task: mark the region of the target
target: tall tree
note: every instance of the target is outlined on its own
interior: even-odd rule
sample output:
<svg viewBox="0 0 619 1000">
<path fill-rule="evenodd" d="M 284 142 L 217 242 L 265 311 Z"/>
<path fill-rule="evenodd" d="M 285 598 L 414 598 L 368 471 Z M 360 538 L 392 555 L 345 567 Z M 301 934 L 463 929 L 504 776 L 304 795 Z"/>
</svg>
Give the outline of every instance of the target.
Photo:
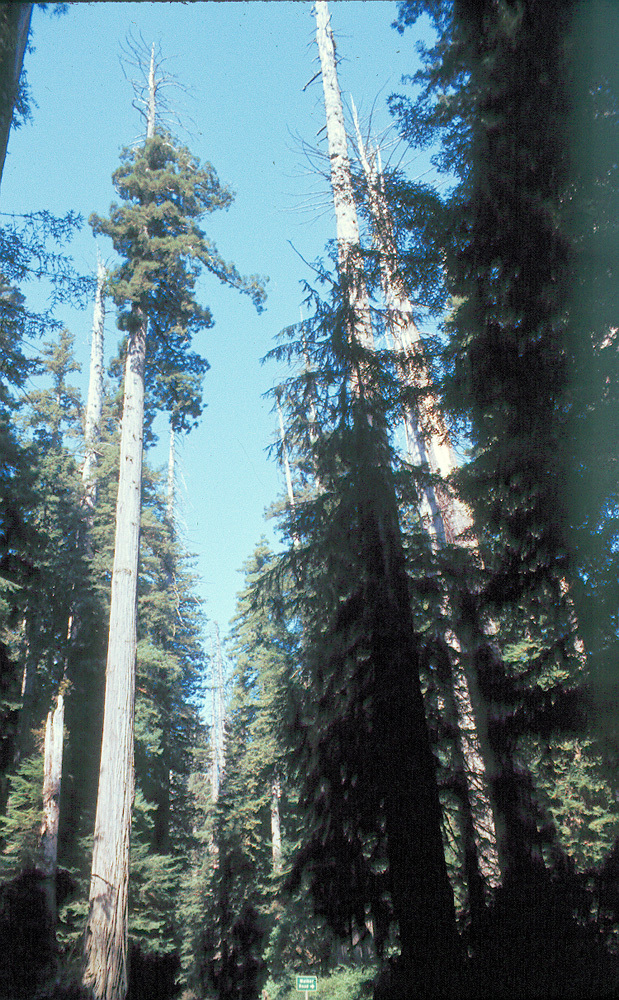
<svg viewBox="0 0 619 1000">
<path fill-rule="evenodd" d="M 324 600 L 317 600 L 308 647 L 309 670 L 316 690 L 316 714 L 304 705 L 298 724 L 306 757 L 305 801 L 311 818 L 310 835 L 297 863 L 297 871 L 310 867 L 314 897 L 340 931 L 352 915 L 364 927 L 368 905 L 374 916 L 379 944 L 385 928 L 384 893 L 388 893 L 399 936 L 401 960 L 419 989 L 436 990 L 442 977 L 449 979 L 459 961 L 452 892 L 445 867 L 435 764 L 431 751 L 420 684 L 421 647 L 413 623 L 387 431 L 384 395 L 373 345 L 370 315 L 327 4 L 319 1 L 316 5 L 317 35 L 322 70 L 334 200 L 338 232 L 338 277 L 335 312 L 323 311 L 308 334 L 308 352 L 316 370 L 310 374 L 325 397 L 323 436 L 311 447 L 323 493 L 314 516 L 318 535 L 315 539 L 329 567 L 322 581 Z M 382 855 L 387 871 L 378 876 L 373 859 Z M 403 762 L 396 779 L 389 773 L 395 759 Z"/>
<path fill-rule="evenodd" d="M 150 387 L 156 403 L 173 412 L 177 428 L 184 429 L 202 410 L 196 392 L 207 363 L 190 351 L 191 336 L 212 324 L 210 313 L 195 302 L 194 286 L 203 267 L 224 282 L 249 294 L 259 309 L 265 294 L 258 279 L 243 280 L 234 267 L 224 262 L 196 222 L 203 214 L 228 205 L 232 199 L 210 166 L 201 167 L 185 148 L 176 146 L 168 135 L 154 133 L 140 149 L 125 152 L 113 179 L 124 204 L 112 207 L 110 219 L 92 218 L 94 230 L 109 235 L 124 261 L 110 278 L 111 292 L 119 307 L 119 325 L 127 334 L 120 468 L 111 598 L 104 723 L 86 950 L 85 980 L 99 1000 L 118 1000 L 126 994 L 127 902 L 131 809 L 133 797 L 133 756 L 137 570 L 138 566 L 145 381 L 148 372 L 157 371 L 158 381 Z"/>
<path fill-rule="evenodd" d="M 358 151 L 365 180 L 365 194 L 375 250 L 377 255 L 385 304 L 385 321 L 395 349 L 404 354 L 410 367 L 408 377 L 418 394 L 417 405 L 405 412 L 404 421 L 409 455 L 414 463 L 428 469 L 433 478 L 420 484 L 420 514 L 435 551 L 449 542 L 463 546 L 475 559 L 477 552 L 471 515 L 448 482 L 457 467 L 447 425 L 442 413 L 424 351 L 422 339 L 414 319 L 414 306 L 401 270 L 393 220 L 387 201 L 378 148 L 368 156 L 353 105 Z M 473 657 L 453 628 L 455 624 L 449 593 L 444 590 L 444 619 L 449 623 L 441 636 L 450 666 L 449 698 L 455 716 L 463 785 L 461 798 L 464 813 L 469 817 L 464 827 L 472 832 L 472 840 L 465 852 L 472 918 L 486 891 L 500 885 L 501 875 L 494 816 L 486 763 L 491 757 L 487 741 L 485 707 L 477 692 Z"/>
</svg>

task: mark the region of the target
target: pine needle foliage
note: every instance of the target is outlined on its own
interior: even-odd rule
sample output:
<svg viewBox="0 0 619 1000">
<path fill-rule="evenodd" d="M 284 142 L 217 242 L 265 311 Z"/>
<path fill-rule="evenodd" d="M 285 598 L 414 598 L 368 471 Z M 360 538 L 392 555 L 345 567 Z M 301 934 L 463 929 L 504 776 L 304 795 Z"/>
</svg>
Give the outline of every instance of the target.
<svg viewBox="0 0 619 1000">
<path fill-rule="evenodd" d="M 276 390 L 288 403 L 289 446 L 303 478 L 316 484 L 313 495 L 294 504 L 285 523 L 293 545 L 284 560 L 296 582 L 296 613 L 303 630 L 302 686 L 295 708 L 293 743 L 302 784 L 301 803 L 306 812 L 306 832 L 288 884 L 295 889 L 306 872 L 317 913 L 325 916 L 338 935 L 347 936 L 351 921 L 363 932 L 370 916 L 379 952 L 397 923 L 403 963 L 431 990 L 435 988 L 432 949 L 439 947 L 446 967 L 457 962 L 453 898 L 446 874 L 435 763 L 431 752 L 420 683 L 424 644 L 415 630 L 398 505 L 398 464 L 389 440 L 389 426 L 411 391 L 402 375 L 407 360 L 393 352 L 371 350 L 352 334 L 357 325 L 346 289 L 334 282 L 330 303 L 311 295 L 312 320 L 284 332 L 284 343 L 271 353 L 280 360 L 296 361 L 305 369 Z M 429 939 L 441 926 L 441 945 Z M 421 912 L 433 912 L 430 925 Z"/>
<path fill-rule="evenodd" d="M 145 376 L 151 408 L 169 412 L 174 429 L 189 429 L 201 414 L 201 384 L 208 362 L 191 349 L 192 336 L 213 325 L 211 313 L 195 301 L 194 290 L 199 274 L 204 270 L 249 296 L 257 309 L 261 309 L 265 297 L 263 281 L 257 277 L 243 278 L 233 264 L 226 263 L 198 224 L 201 217 L 215 210 L 228 208 L 233 194 L 221 183 L 210 163 L 201 165 L 185 147 L 177 145 L 167 133 L 159 132 L 142 147 L 124 150 L 113 180 L 122 204 L 112 204 L 108 220 L 95 215 L 89 219 L 94 232 L 108 235 L 124 262 L 110 276 L 110 292 L 119 306 L 118 323 L 120 329 L 131 330 L 138 315 L 149 316 L 149 346 Z"/>
</svg>

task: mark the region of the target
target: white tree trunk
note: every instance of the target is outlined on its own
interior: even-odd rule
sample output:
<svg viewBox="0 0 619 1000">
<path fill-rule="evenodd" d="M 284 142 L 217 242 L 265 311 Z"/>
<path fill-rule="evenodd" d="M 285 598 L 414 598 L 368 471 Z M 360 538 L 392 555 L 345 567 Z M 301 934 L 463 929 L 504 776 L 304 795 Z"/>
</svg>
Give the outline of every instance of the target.
<svg viewBox="0 0 619 1000">
<path fill-rule="evenodd" d="M 173 530 L 174 524 L 175 494 L 175 446 L 176 436 L 174 428 L 170 425 L 169 448 L 167 478 L 167 494 L 166 515 L 171 529 Z"/>
<path fill-rule="evenodd" d="M 447 478 L 457 467 L 446 424 L 433 388 L 430 372 L 424 357 L 420 334 L 413 318 L 413 306 L 400 270 L 392 217 L 385 197 L 377 155 L 370 160 L 365 149 L 356 114 L 353 107 L 359 156 L 364 172 L 374 238 L 380 257 L 383 290 L 387 311 L 387 323 L 395 349 L 409 356 L 412 363 L 411 382 L 420 392 L 418 407 L 405 414 L 408 450 L 414 463 L 426 463 L 435 475 Z M 471 691 L 476 691 L 476 683 L 469 655 L 465 654 L 460 641 L 452 629 L 448 629 L 445 638 L 450 655 L 453 701 L 457 716 L 458 737 L 470 803 L 479 867 L 486 886 L 494 889 L 502 882 L 495 822 L 485 760 L 491 756 L 486 737 L 486 714 L 479 698 L 475 698 L 475 711 Z M 471 514 L 460 501 L 451 494 L 447 485 L 443 488 L 426 485 L 422 494 L 421 515 L 434 546 L 446 542 L 465 544 L 476 549 Z M 448 620 L 452 616 L 447 598 L 444 611 Z"/>
<path fill-rule="evenodd" d="M 104 360 L 105 282 L 105 270 L 102 260 L 98 256 L 97 271 L 97 284 L 93 316 L 89 384 L 85 423 L 85 456 L 82 474 L 85 502 L 90 509 L 94 508 L 96 501 L 96 488 L 98 456 L 98 447 L 100 438 L 103 401 Z"/>
<path fill-rule="evenodd" d="M 272 863 L 273 873 L 277 875 L 281 873 L 282 867 L 282 857 L 281 834 L 279 803 L 281 792 L 280 777 L 276 773 L 271 782 L 271 833 L 272 855 Z"/>
<path fill-rule="evenodd" d="M 64 720 L 64 701 L 61 693 L 57 699 L 56 708 L 48 713 L 46 724 L 44 752 L 43 811 L 43 818 L 40 838 L 41 864 L 45 878 L 45 891 L 49 915 L 53 926 L 56 922 L 56 881 L 58 846 L 58 838 L 63 752 Z"/>
<path fill-rule="evenodd" d="M 153 138 L 155 134 L 156 112 L 156 98 L 157 88 L 155 58 L 155 43 L 152 43 L 148 82 L 148 100 L 147 123 L 147 140 Z"/>
<path fill-rule="evenodd" d="M 340 280 L 346 283 L 349 302 L 355 317 L 355 333 L 362 345 L 368 348 L 373 347 L 373 341 L 369 303 L 364 278 L 363 258 L 360 252 L 360 241 L 357 214 L 354 200 L 343 110 L 336 68 L 334 40 L 330 24 L 330 17 L 326 0 L 316 0 L 315 11 L 317 27 L 317 41 L 321 65 L 333 197 L 336 221 Z M 356 377 L 362 383 L 361 372 Z"/>
<path fill-rule="evenodd" d="M 126 363 L 114 558 L 112 581 L 103 732 L 90 890 L 90 905 L 86 936 L 86 966 L 83 983 L 92 990 L 96 1000 L 124 1000 L 127 988 L 127 937 L 129 858 L 132 807 L 134 794 L 134 713 L 137 589 L 141 501 L 144 401 L 144 370 L 146 347 L 147 320 L 144 316 L 139 327 L 129 338 Z"/>
<path fill-rule="evenodd" d="M 214 803 L 218 801 L 221 781 L 225 765 L 225 707 L 223 662 L 219 626 L 215 622 L 215 639 L 211 641 L 212 679 L 212 709 L 211 732 L 211 796 Z"/>
</svg>

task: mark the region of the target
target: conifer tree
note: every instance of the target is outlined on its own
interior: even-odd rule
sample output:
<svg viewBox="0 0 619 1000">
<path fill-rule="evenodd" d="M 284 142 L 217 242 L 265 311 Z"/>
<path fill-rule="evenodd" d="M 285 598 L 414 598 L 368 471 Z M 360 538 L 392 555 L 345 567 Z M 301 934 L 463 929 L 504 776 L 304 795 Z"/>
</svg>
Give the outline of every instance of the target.
<svg viewBox="0 0 619 1000">
<path fill-rule="evenodd" d="M 363 928 L 370 908 L 379 948 L 391 920 L 397 922 L 402 963 L 420 990 L 436 990 L 441 976 L 451 979 L 459 962 L 452 892 L 445 867 L 435 764 L 431 751 L 420 684 L 421 646 L 414 627 L 392 468 L 393 457 L 388 441 L 384 377 L 373 351 L 371 320 L 362 261 L 327 5 L 316 3 L 317 33 L 322 70 L 338 238 L 338 277 L 333 310 L 321 309 L 311 329 L 305 325 L 313 379 L 323 398 L 315 404 L 322 421 L 321 438 L 313 445 L 304 438 L 324 492 L 314 506 L 310 538 L 326 563 L 311 557 L 320 594 L 312 614 L 306 665 L 315 690 L 316 712 L 303 705 L 297 722 L 306 774 L 304 799 L 311 823 L 310 834 L 296 865 L 297 874 L 309 867 L 315 903 L 341 934 L 351 917 Z M 297 406 L 304 378 L 287 387 Z M 389 773 L 395 759 L 402 762 L 396 779 Z M 380 876 L 374 865 L 385 865 Z"/>
<path fill-rule="evenodd" d="M 296 818 L 291 814 L 295 796 L 290 787 L 287 767 L 288 749 L 282 737 L 287 685 L 291 674 L 291 655 L 295 644 L 263 585 L 275 563 L 273 555 L 263 539 L 245 565 L 245 585 L 238 597 L 236 613 L 231 623 L 229 654 L 233 664 L 232 693 L 226 716 L 226 761 L 217 798 L 213 834 L 215 847 L 204 895 L 205 912 L 202 918 L 209 929 L 202 942 L 202 963 L 208 971 L 201 984 L 202 989 L 214 988 L 221 1000 L 248 996 L 249 983 L 263 982 L 266 969 L 263 954 L 269 939 L 285 920 L 285 903 L 278 898 L 281 880 L 282 852 Z M 274 841 L 272 815 L 273 787 L 278 784 L 278 813 L 284 844 Z M 281 944 L 272 949 L 271 959 L 275 965 L 281 960 Z M 298 940 L 303 934 L 302 928 L 289 931 Z"/>
<path fill-rule="evenodd" d="M 401 270 L 393 220 L 387 202 L 378 149 L 369 158 L 362 138 L 356 111 L 353 105 L 358 151 L 365 181 L 364 192 L 385 303 L 385 322 L 396 350 L 403 352 L 410 366 L 408 377 L 418 394 L 416 406 L 404 414 L 407 449 L 412 462 L 428 469 L 434 478 L 424 483 L 420 480 L 420 516 L 434 550 L 438 551 L 448 543 L 457 543 L 475 559 L 477 553 L 471 516 L 450 485 L 449 480 L 457 466 L 446 423 L 437 398 L 420 334 L 414 319 L 414 306 Z M 501 874 L 487 763 L 491 758 L 486 731 L 485 707 L 477 692 L 473 658 L 454 628 L 455 623 L 449 593 L 445 588 L 442 617 L 446 624 L 439 639 L 449 662 L 447 695 L 456 728 L 456 742 L 462 780 L 460 799 L 464 816 L 465 859 L 472 922 L 483 920 L 484 897 L 500 883 Z M 474 708 L 472 690 L 476 694 Z"/>
<path fill-rule="evenodd" d="M 91 908 L 86 943 L 87 963 L 84 980 L 101 1000 L 115 1000 L 126 992 L 126 950 L 129 841 L 133 792 L 133 712 L 136 640 L 136 607 L 145 381 L 155 371 L 158 379 L 149 386 L 154 402 L 173 413 L 177 427 L 184 430 L 198 417 L 202 406 L 196 392 L 207 363 L 189 349 L 194 333 L 212 324 L 210 313 L 196 304 L 193 292 L 198 275 L 203 268 L 250 295 L 259 309 L 265 294 L 257 279 L 243 280 L 234 267 L 225 263 L 196 223 L 204 213 L 229 205 L 232 196 L 221 186 L 211 167 L 201 167 L 185 148 L 175 146 L 167 135 L 155 134 L 140 149 L 124 152 L 114 180 L 124 204 L 112 207 L 110 219 L 92 218 L 94 230 L 110 236 L 123 261 L 110 278 L 111 292 L 119 307 L 119 325 L 127 334 L 120 472 L 106 680 L 106 702 L 91 891 Z"/>
</svg>

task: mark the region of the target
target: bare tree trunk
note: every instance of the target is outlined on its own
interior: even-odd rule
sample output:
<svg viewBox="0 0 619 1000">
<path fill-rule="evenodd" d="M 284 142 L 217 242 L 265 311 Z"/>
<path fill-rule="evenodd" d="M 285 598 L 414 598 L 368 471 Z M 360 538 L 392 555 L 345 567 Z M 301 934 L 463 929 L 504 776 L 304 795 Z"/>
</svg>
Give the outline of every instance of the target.
<svg viewBox="0 0 619 1000">
<path fill-rule="evenodd" d="M 435 763 L 430 746 L 418 670 L 419 658 L 413 626 L 408 583 L 395 494 L 383 471 L 383 456 L 388 452 L 378 430 L 373 432 L 370 419 L 362 420 L 358 432 L 370 442 L 368 456 L 376 451 L 376 460 L 364 470 L 360 461 L 357 471 L 364 484 L 359 497 L 359 547 L 374 588 L 367 596 L 367 624 L 371 632 L 374 713 L 378 732 L 377 755 L 401 762 L 397 772 L 383 787 L 389 885 L 394 912 L 398 925 L 402 959 L 420 985 L 433 986 L 441 975 L 448 979 L 460 961 L 452 891 L 447 874 L 441 832 L 441 818 Z M 334 205 L 336 216 L 340 281 L 351 311 L 351 335 L 368 351 L 373 345 L 369 302 L 366 289 L 341 99 L 337 77 L 334 44 L 326 0 L 316 0 L 317 44 L 321 61 Z M 367 391 L 362 365 L 358 367 L 351 380 L 352 389 L 361 400 Z"/>
<path fill-rule="evenodd" d="M 155 133 L 157 85 L 155 69 L 155 43 L 152 43 L 148 82 L 148 97 L 147 120 L 147 139 L 153 138 Z"/>
<path fill-rule="evenodd" d="M 83 983 L 93 990 L 96 1000 L 124 1000 L 127 988 L 127 936 L 129 857 L 132 806 L 134 794 L 134 713 L 137 589 L 141 502 L 144 402 L 144 372 L 146 349 L 147 318 L 143 317 L 139 327 L 130 335 L 127 351 L 120 456 L 120 465 L 106 678 L 104 718 L 90 891 L 90 905 L 86 936 L 86 966 Z"/>
<path fill-rule="evenodd" d="M 367 154 L 353 105 L 359 157 L 364 171 L 374 239 L 378 248 L 389 327 L 395 348 L 409 357 L 412 363 L 411 382 L 420 392 L 418 406 L 404 414 L 408 448 L 413 461 L 428 465 L 433 474 L 446 479 L 457 467 L 446 424 L 433 388 L 431 376 L 423 354 L 421 338 L 413 317 L 413 305 L 400 270 L 392 217 L 384 195 L 378 152 L 370 159 Z M 493 756 L 484 738 L 486 715 L 481 706 L 474 710 L 471 688 L 476 689 L 474 671 L 458 637 L 450 628 L 444 636 L 450 659 L 453 704 L 455 709 L 459 741 L 480 873 L 487 888 L 496 888 L 502 881 L 492 800 L 485 762 Z M 472 519 L 467 509 L 450 492 L 447 483 L 444 487 L 427 484 L 422 493 L 422 518 L 435 548 L 447 541 L 475 547 Z M 446 597 L 445 609 L 447 620 L 453 616 Z M 471 896 L 478 895 L 475 886 L 469 885 Z"/>
<path fill-rule="evenodd" d="M 0 25 L 3 43 L 0 53 L 0 182 L 3 173 L 15 103 L 19 90 L 19 84 L 30 26 L 33 3 L 5 3 L 0 4 Z"/>
<path fill-rule="evenodd" d="M 174 529 L 175 491 L 175 448 L 176 436 L 174 428 L 170 426 L 168 463 L 167 478 L 167 492 L 166 515 L 172 533 Z"/>
<path fill-rule="evenodd" d="M 321 64 L 331 175 L 331 182 L 335 212 L 340 280 L 346 287 L 349 303 L 355 322 L 354 332 L 364 346 L 372 348 L 373 340 L 369 305 L 364 277 L 363 261 L 360 251 L 360 239 L 356 208 L 354 200 L 344 118 L 336 67 L 334 42 L 326 0 L 317 0 L 315 7 L 317 27 L 317 41 Z"/>
<path fill-rule="evenodd" d="M 62 694 L 58 694 L 56 709 L 48 713 L 46 724 L 44 753 L 43 812 L 43 820 L 41 830 L 41 863 L 45 878 L 45 892 L 51 925 L 55 926 L 57 917 L 56 900 L 56 882 L 58 847 L 58 837 L 63 756 L 64 718 L 64 700 Z"/>
<path fill-rule="evenodd" d="M 272 863 L 273 873 L 277 875 L 281 873 L 282 864 L 281 827 L 280 822 L 279 801 L 281 793 L 281 786 L 279 774 L 275 774 L 271 782 L 271 829 Z"/>
<path fill-rule="evenodd" d="M 105 284 L 105 269 L 101 259 L 98 255 L 97 270 L 97 283 L 93 316 L 89 383 L 85 422 L 85 457 L 82 472 L 85 503 L 90 510 L 94 508 L 96 501 L 96 487 L 98 456 L 98 448 L 101 431 L 101 421 L 103 402 L 104 358 Z"/>
<path fill-rule="evenodd" d="M 211 796 L 214 803 L 218 801 L 221 781 L 225 764 L 225 720 L 223 663 L 219 627 L 215 622 L 215 639 L 211 646 L 212 674 L 212 705 L 211 738 L 212 755 L 211 770 Z"/>
<path fill-rule="evenodd" d="M 20 646 L 23 659 L 22 681 L 20 695 L 21 701 L 14 741 L 14 753 L 13 762 L 15 767 L 32 752 L 34 745 L 32 734 L 32 727 L 34 723 L 34 712 L 38 685 L 37 680 L 38 664 L 36 650 L 30 640 L 31 635 L 36 637 L 39 625 L 39 613 L 27 606 L 20 626 L 21 638 Z"/>
</svg>

